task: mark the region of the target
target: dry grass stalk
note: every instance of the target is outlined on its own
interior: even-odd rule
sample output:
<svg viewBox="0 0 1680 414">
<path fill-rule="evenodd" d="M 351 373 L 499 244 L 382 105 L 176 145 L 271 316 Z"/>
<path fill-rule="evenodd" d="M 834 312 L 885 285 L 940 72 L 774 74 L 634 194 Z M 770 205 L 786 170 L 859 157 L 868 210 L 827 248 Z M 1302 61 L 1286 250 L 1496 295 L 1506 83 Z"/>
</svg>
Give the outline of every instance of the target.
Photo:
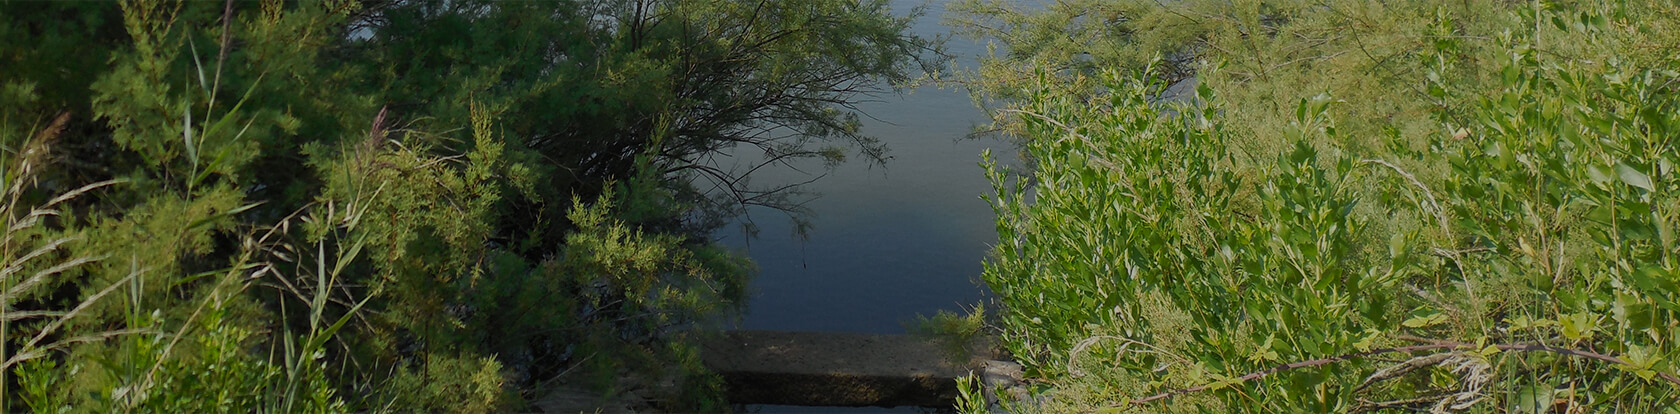
<svg viewBox="0 0 1680 414">
<path fill-rule="evenodd" d="M 79 343 L 99 341 L 114 337 L 143 332 L 135 329 L 108 330 L 48 341 L 66 324 L 103 298 L 144 271 L 137 268 L 122 279 L 83 300 L 67 312 L 42 309 L 12 309 L 23 295 L 54 277 L 84 265 L 104 260 L 105 256 L 86 255 L 67 258 L 46 265 L 39 262 L 54 260 L 65 244 L 76 240 L 75 236 L 60 236 L 41 242 L 35 242 L 36 230 L 46 225 L 45 218 L 60 216 L 57 206 L 94 190 L 122 182 L 118 180 L 108 180 L 86 185 L 58 195 L 39 205 L 28 205 L 24 196 L 37 182 L 39 172 L 45 170 L 53 144 L 66 128 L 71 118 L 71 112 L 61 112 L 47 125 L 24 142 L 10 164 L 4 165 L 3 179 L 10 179 L 9 183 L 0 182 L 4 192 L 0 197 L 0 216 L 6 221 L 0 236 L 0 346 L 0 380 L 0 397 L 6 394 L 7 377 L 18 364 L 43 357 L 54 351 Z M 17 348 L 10 348 L 12 322 L 26 319 L 47 319 L 46 323 Z M 24 276 L 24 272 L 33 267 L 40 268 Z M 8 408 L 0 404 L 0 410 Z"/>
</svg>

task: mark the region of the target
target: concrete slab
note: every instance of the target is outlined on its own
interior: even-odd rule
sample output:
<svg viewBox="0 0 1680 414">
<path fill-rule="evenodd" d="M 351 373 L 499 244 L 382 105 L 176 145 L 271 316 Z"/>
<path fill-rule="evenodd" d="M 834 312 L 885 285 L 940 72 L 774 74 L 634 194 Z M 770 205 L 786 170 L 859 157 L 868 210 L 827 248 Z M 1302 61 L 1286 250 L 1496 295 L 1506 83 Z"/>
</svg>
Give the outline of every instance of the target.
<svg viewBox="0 0 1680 414">
<path fill-rule="evenodd" d="M 725 331 L 702 345 L 703 359 L 707 366 L 722 376 L 728 385 L 728 397 L 732 403 L 757 404 L 844 406 L 912 406 L 949 407 L 956 397 L 956 378 L 981 370 L 980 361 L 996 358 L 997 352 L 989 346 L 968 345 L 968 359 L 957 361 L 952 348 L 938 341 L 914 336 L 817 332 L 751 331 Z"/>
</svg>

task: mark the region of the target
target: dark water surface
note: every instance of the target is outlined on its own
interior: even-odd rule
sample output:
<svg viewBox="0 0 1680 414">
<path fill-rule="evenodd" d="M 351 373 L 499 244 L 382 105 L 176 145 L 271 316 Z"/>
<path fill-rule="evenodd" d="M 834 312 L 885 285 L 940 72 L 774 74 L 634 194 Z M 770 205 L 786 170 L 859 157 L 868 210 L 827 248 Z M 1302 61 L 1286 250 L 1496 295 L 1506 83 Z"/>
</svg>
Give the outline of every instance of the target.
<svg viewBox="0 0 1680 414">
<path fill-rule="evenodd" d="M 896 334 L 905 332 L 904 324 L 919 315 L 931 315 L 940 310 L 958 311 L 981 301 L 988 295 L 979 280 L 983 259 L 996 238 L 992 210 L 979 196 L 993 192 L 978 163 L 981 151 L 991 147 L 1002 163 L 1015 159 L 1013 146 L 995 138 L 967 139 L 974 127 L 987 121 L 965 92 L 928 86 L 902 97 L 890 95 L 859 106 L 866 114 L 863 130 L 888 144 L 892 158 L 885 166 L 871 166 L 859 159 L 843 164 L 807 188 L 823 195 L 807 205 L 815 214 L 808 241 L 793 236 L 791 223 L 781 213 L 767 209 L 749 210 L 760 229 L 759 237 L 748 241 L 735 226 L 719 232 L 724 243 L 746 251 L 762 270 L 753 282 L 747 313 L 737 328 Z M 939 23 L 945 11 L 944 1 L 893 0 L 893 11 L 901 16 L 919 4 L 929 5 L 913 29 L 920 36 L 934 36 L 950 31 Z M 770 413 L 808 413 L 919 412 L 913 407 L 883 408 L 807 407 L 752 405 L 747 412 Z M 983 46 L 967 39 L 952 39 L 947 45 L 957 67 L 972 67 Z M 752 179 L 759 185 L 808 181 L 813 176 L 786 168 L 761 173 Z M 822 174 L 821 166 L 810 166 L 805 172 Z"/>
<path fill-rule="evenodd" d="M 993 191 L 978 164 L 980 151 L 992 147 L 1000 159 L 1014 159 L 1013 147 L 993 137 L 965 139 L 975 126 L 986 121 L 984 114 L 973 106 L 966 92 L 928 86 L 902 97 L 889 95 L 859 106 L 865 113 L 863 132 L 878 137 L 889 146 L 892 159 L 884 166 L 871 166 L 856 156 L 807 188 L 823 195 L 806 205 L 816 213 L 808 241 L 793 236 L 791 224 L 782 213 L 767 209 L 749 210 L 760 231 L 759 237 L 748 241 L 735 226 L 719 231 L 724 243 L 747 251 L 760 267 L 741 329 L 759 329 L 879 333 L 904 333 L 904 322 L 942 309 L 955 310 L 980 302 L 986 294 L 978 282 L 984 256 L 996 238 L 992 211 L 980 197 Z M 934 1 L 913 28 L 919 35 L 931 36 L 948 32 L 940 23 L 944 2 Z M 968 39 L 953 39 L 947 44 L 959 67 L 969 67 L 984 48 Z M 752 180 L 759 184 L 801 182 L 813 177 L 790 168 L 759 172 Z M 893 11 L 902 15 L 923 0 L 894 0 Z M 824 168 L 813 165 L 804 172 L 820 174 Z"/>
</svg>

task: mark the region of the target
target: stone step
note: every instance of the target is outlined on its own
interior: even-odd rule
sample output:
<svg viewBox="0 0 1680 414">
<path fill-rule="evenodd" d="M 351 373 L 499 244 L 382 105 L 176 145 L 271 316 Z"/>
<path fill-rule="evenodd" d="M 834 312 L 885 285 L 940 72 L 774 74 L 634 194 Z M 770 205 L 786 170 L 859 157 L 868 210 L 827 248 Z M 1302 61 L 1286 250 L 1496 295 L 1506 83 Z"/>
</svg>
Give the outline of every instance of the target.
<svg viewBox="0 0 1680 414">
<path fill-rule="evenodd" d="M 956 378 L 983 372 L 983 361 L 1000 358 L 1000 352 L 987 337 L 962 346 L 952 346 L 943 341 L 916 336 L 845 333 L 736 330 L 724 332 L 702 344 L 702 358 L 708 367 L 722 376 L 728 387 L 728 398 L 732 403 L 757 404 L 835 406 L 905 406 L 950 407 L 957 395 Z"/>
</svg>

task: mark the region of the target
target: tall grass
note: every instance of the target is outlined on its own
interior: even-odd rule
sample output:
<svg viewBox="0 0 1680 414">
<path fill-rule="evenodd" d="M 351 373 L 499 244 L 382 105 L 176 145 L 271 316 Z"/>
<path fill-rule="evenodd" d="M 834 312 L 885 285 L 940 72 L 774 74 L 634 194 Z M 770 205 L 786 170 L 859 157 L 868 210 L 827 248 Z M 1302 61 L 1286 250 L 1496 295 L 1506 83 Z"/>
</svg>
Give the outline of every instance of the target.
<svg viewBox="0 0 1680 414">
<path fill-rule="evenodd" d="M 341 283 L 345 267 L 360 254 L 360 239 L 321 237 L 300 247 L 287 236 L 296 223 L 325 225 L 333 235 L 354 234 L 361 217 L 355 203 L 313 205 L 244 240 L 242 254 L 233 266 L 206 274 L 186 276 L 183 280 L 217 276 L 177 328 L 164 330 L 164 320 L 141 299 L 146 264 L 130 261 L 130 274 L 86 296 L 66 311 L 47 307 L 18 309 L 34 289 L 45 285 L 81 266 L 112 259 L 106 255 L 63 255 L 64 246 L 77 240 L 76 234 L 54 234 L 50 218 L 62 218 L 61 204 L 122 180 L 101 181 L 55 195 L 45 202 L 29 203 L 37 175 L 44 169 L 54 136 L 70 116 L 62 114 L 5 161 L 4 201 L 0 208 L 6 223 L 0 241 L 0 302 L 6 307 L 0 314 L 0 343 L 17 344 L 0 348 L 0 397 L 19 395 L 34 412 L 55 412 L 69 403 L 56 390 L 68 368 L 51 356 L 79 345 L 119 340 L 129 355 L 116 359 L 120 379 L 104 391 L 110 411 L 149 412 L 202 408 L 219 411 L 330 412 L 344 409 L 324 380 L 322 348 L 362 309 L 372 295 L 352 301 L 331 296 L 348 290 Z M 284 328 L 275 333 L 281 349 L 265 360 L 245 360 L 251 332 L 224 323 L 229 301 L 260 283 L 283 288 L 308 310 L 302 334 Z M 65 328 L 99 301 L 128 299 L 126 318 L 120 327 L 76 333 Z M 282 275 L 278 261 L 291 261 L 300 274 Z M 212 390 L 237 390 L 241 394 L 217 401 Z M 328 307 L 346 303 L 348 310 L 336 317 L 329 317 Z M 15 371 L 25 390 L 5 389 Z M 0 398 L 0 412 L 16 409 L 8 398 Z"/>
<path fill-rule="evenodd" d="M 72 115 L 64 111 L 32 136 L 25 137 L 16 151 L 0 155 L 0 165 L 5 166 L 0 178 L 0 218 L 5 222 L 0 234 L 0 412 L 12 409 L 3 396 L 9 395 L 10 374 L 18 366 L 79 343 L 94 342 L 141 331 L 132 329 L 105 330 L 66 337 L 60 334 L 65 325 L 79 316 L 94 303 L 113 293 L 141 272 L 137 269 L 115 284 L 105 287 L 67 311 L 48 309 L 17 309 L 17 305 L 35 289 L 46 284 L 51 279 L 83 265 L 108 259 L 104 256 L 62 256 L 61 247 L 78 239 L 73 235 L 54 235 L 46 231 L 48 221 L 63 214 L 57 207 L 82 195 L 121 182 L 116 180 L 101 181 L 58 194 L 45 202 L 33 203 L 29 193 L 36 187 L 39 174 L 46 169 L 53 144 L 69 122 Z M 17 325 L 24 327 L 16 338 L 10 336 Z M 15 351 L 9 344 L 20 341 Z M 14 137 L 5 137 L 4 142 L 12 142 Z"/>
<path fill-rule="evenodd" d="M 359 256 L 364 240 L 356 235 L 365 199 L 310 204 L 273 224 L 247 232 L 231 267 L 172 279 L 177 286 L 214 276 L 208 288 L 187 303 L 192 312 L 173 324 L 158 310 L 167 304 L 146 303 L 143 294 L 152 265 L 129 256 L 129 274 L 88 293 L 70 306 L 56 307 L 41 299 L 45 288 L 66 284 L 82 266 L 123 258 L 104 253 L 74 252 L 68 248 L 83 238 L 74 218 L 61 208 L 69 202 L 127 180 L 106 180 L 55 193 L 52 185 L 40 185 L 42 173 L 50 167 L 54 145 L 69 125 L 74 114 L 64 111 L 26 136 L 5 136 L 2 143 L 19 143 L 0 155 L 0 220 L 0 346 L 0 413 L 17 409 L 11 398 L 18 397 L 36 413 L 96 407 L 69 407 L 65 379 L 83 368 L 64 363 L 77 345 L 109 345 L 121 351 L 96 357 L 115 378 L 99 393 L 106 412 L 335 412 L 345 407 L 325 380 L 323 349 L 374 295 L 352 298 L 343 283 L 345 268 Z M 261 360 L 250 353 L 254 333 L 227 320 L 230 304 L 258 284 L 278 289 L 305 307 L 307 316 L 303 321 L 280 320 L 267 342 L 279 348 Z M 200 158 L 198 149 L 213 135 L 231 135 L 220 139 L 237 141 L 246 131 L 231 129 L 250 91 L 230 111 L 195 127 L 190 108 L 183 116 L 181 134 L 191 168 L 187 193 L 220 168 L 221 154 Z M 98 303 L 125 299 L 127 311 L 122 322 L 99 329 L 75 322 L 90 315 Z M 217 92 L 221 62 L 217 62 L 216 76 L 198 85 L 212 98 Z M 203 219 L 232 217 L 259 205 L 250 202 Z M 309 227 L 314 235 L 292 235 L 296 227 Z M 343 305 L 337 317 L 329 309 Z M 213 98 L 202 112 L 211 113 Z M 14 381 L 24 389 L 7 389 Z"/>
</svg>

